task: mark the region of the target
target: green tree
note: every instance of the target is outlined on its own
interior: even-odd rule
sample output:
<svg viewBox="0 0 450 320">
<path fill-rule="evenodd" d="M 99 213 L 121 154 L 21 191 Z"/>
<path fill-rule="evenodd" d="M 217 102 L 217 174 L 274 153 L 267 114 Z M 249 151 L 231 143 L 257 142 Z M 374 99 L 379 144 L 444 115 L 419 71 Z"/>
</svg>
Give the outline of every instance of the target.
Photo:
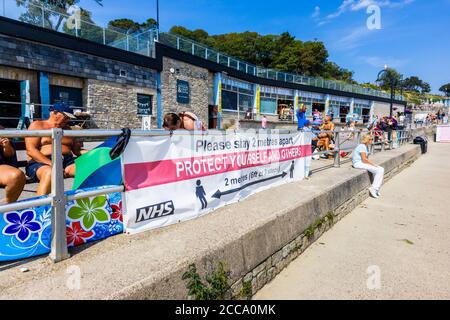
<svg viewBox="0 0 450 320">
<path fill-rule="evenodd" d="M 393 84 L 394 88 L 395 88 L 399 87 L 401 78 L 401 74 L 394 69 L 390 68 L 387 68 L 380 76 L 380 78 L 376 80 L 379 82 L 380 86 L 383 90 L 390 90 L 390 89 Z"/>
<path fill-rule="evenodd" d="M 328 61 L 325 66 L 325 69 L 322 75 L 325 78 L 329 79 L 333 79 L 345 81 L 351 83 L 356 84 L 356 81 L 353 80 L 353 75 L 354 75 L 353 71 L 347 70 L 349 69 L 342 68 L 335 63 L 333 62 Z"/>
<path fill-rule="evenodd" d="M 300 68 L 296 71 L 309 76 L 322 76 L 325 70 L 325 66 L 328 60 L 329 55 L 327 50 L 323 42 L 312 41 L 314 42 L 304 42 L 302 48 L 300 56 Z"/>
<path fill-rule="evenodd" d="M 20 15 L 19 20 L 28 23 L 48 28 L 54 30 L 60 30 L 64 19 L 69 15 L 68 11 L 71 6 L 79 4 L 80 0 L 16 0 L 17 6 L 26 8 L 26 11 Z M 103 6 L 103 0 L 92 0 L 101 6 Z M 42 14 L 42 8 L 44 8 L 44 14 Z"/>
<path fill-rule="evenodd" d="M 114 29 L 123 33 L 129 33 L 142 32 L 149 29 L 157 24 L 156 20 L 152 18 L 147 19 L 145 22 L 141 23 L 136 22 L 130 19 L 124 18 L 120 19 L 117 19 L 109 21 L 108 26 L 109 28 Z"/>
<path fill-rule="evenodd" d="M 140 30 L 140 24 L 130 19 L 115 19 L 117 20 L 113 20 L 108 23 L 108 27 L 110 28 L 119 30 L 125 33 L 130 32 L 132 33 Z"/>
<path fill-rule="evenodd" d="M 403 83 L 405 89 L 409 91 L 411 91 L 423 93 L 428 93 L 432 90 L 431 89 L 430 85 L 422 80 L 416 76 L 413 76 L 406 78 Z"/>
<path fill-rule="evenodd" d="M 449 83 L 447 84 L 446 84 L 440 87 L 439 91 L 443 92 L 446 95 L 444 96 L 450 97 L 450 83 Z"/>
<path fill-rule="evenodd" d="M 425 82 L 424 81 L 422 85 L 421 92 L 423 94 L 432 92 L 431 91 L 431 87 L 429 83 Z"/>
<path fill-rule="evenodd" d="M 366 82 L 366 83 L 361 84 L 362 87 L 371 89 L 376 90 L 380 90 L 380 87 L 378 85 L 371 83 Z"/>
<path fill-rule="evenodd" d="M 340 67 L 336 64 L 328 60 L 329 54 L 323 42 L 315 41 L 303 42 L 297 39 L 288 32 L 285 32 L 279 35 L 261 35 L 255 32 L 232 33 L 216 35 L 209 35 L 206 31 L 199 29 L 193 31 L 181 26 L 175 26 L 170 29 L 171 32 L 204 44 L 231 56 L 236 57 L 255 65 L 287 71 L 310 76 L 318 76 L 330 79 L 335 79 L 355 83 L 353 79 L 353 72 Z"/>
</svg>

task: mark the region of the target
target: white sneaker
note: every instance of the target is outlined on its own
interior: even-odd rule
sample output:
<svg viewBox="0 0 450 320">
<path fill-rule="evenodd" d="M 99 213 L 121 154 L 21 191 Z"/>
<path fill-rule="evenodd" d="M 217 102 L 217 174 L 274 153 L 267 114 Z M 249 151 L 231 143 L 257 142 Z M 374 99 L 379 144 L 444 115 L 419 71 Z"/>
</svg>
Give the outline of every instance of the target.
<svg viewBox="0 0 450 320">
<path fill-rule="evenodd" d="M 369 192 L 372 197 L 375 198 L 379 198 L 378 194 L 377 196 L 377 192 L 374 188 L 370 187 L 372 188 L 369 188 Z"/>
<path fill-rule="evenodd" d="M 377 190 L 376 193 L 378 197 L 381 197 L 381 194 L 379 190 Z"/>
</svg>

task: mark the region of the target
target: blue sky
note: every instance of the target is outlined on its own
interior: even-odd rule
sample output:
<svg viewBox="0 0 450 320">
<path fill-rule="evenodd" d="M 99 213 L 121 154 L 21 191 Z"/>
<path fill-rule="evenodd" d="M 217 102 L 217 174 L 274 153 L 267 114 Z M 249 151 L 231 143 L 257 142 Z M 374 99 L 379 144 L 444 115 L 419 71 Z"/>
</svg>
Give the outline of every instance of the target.
<svg viewBox="0 0 450 320">
<path fill-rule="evenodd" d="M 329 51 L 331 60 L 346 68 L 353 70 L 357 81 L 374 81 L 378 72 L 386 64 L 397 69 L 406 76 L 416 75 L 432 85 L 433 92 L 437 92 L 441 85 L 450 81 L 450 0 L 269 0 L 160 0 L 160 10 L 161 28 L 165 31 L 174 25 L 181 25 L 191 29 L 201 28 L 213 34 L 248 31 L 256 31 L 263 34 L 278 34 L 287 30 L 299 40 L 312 40 L 317 39 L 324 42 Z M 113 0 L 104 0 L 104 8 L 99 7 L 90 0 L 82 0 L 80 5 L 92 11 L 94 20 L 99 24 L 103 24 L 112 19 L 126 17 L 139 21 L 143 21 L 150 17 L 156 18 L 156 0 L 129 0 L 125 1 Z M 373 4 L 379 5 L 381 11 L 381 30 L 369 30 L 365 24 L 370 15 L 366 13 L 367 6 Z"/>
</svg>

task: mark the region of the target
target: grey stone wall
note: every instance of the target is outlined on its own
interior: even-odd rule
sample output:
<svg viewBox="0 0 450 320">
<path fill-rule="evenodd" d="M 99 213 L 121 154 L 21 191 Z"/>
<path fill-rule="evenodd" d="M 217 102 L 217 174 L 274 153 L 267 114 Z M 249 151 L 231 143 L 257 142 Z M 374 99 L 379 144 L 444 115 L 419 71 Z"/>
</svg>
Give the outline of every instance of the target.
<svg viewBox="0 0 450 320">
<path fill-rule="evenodd" d="M 168 58 L 164 57 L 163 60 L 163 70 L 161 74 L 161 98 L 163 113 L 189 111 L 195 113 L 207 126 L 208 122 L 208 107 L 210 92 L 209 94 L 210 87 L 214 85 L 210 83 L 213 78 L 207 69 L 202 68 Z M 177 102 L 177 80 L 188 81 L 190 88 L 190 100 L 189 104 L 181 104 Z M 173 73 L 169 70 L 173 69 Z"/>
<path fill-rule="evenodd" d="M 0 35 L 0 65 L 9 66 L 26 69 L 40 71 L 98 80 L 149 88 L 156 88 L 156 71 L 149 69 L 125 63 L 77 52 L 23 40 Z M 126 77 L 120 77 L 120 70 L 126 71 Z"/>
<path fill-rule="evenodd" d="M 86 81 L 84 90 L 87 96 L 87 106 L 89 111 L 92 115 L 97 127 L 104 129 L 119 129 L 124 127 L 128 127 L 132 129 L 141 129 L 141 119 L 137 114 L 137 93 L 153 95 L 153 115 L 156 115 L 156 90 L 148 88 L 140 88 L 135 86 L 123 85 L 90 79 Z M 155 124 L 157 122 L 154 116 L 151 123 Z"/>
</svg>

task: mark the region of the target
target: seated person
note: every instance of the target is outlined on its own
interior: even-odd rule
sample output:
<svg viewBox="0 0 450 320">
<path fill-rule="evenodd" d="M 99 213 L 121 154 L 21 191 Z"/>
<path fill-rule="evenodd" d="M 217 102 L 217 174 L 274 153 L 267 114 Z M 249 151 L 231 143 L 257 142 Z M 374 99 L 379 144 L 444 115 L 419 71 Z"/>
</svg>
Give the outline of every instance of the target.
<svg viewBox="0 0 450 320">
<path fill-rule="evenodd" d="M 29 178 L 39 181 L 39 185 L 37 189 L 37 196 L 48 195 L 51 191 L 52 155 L 52 137 L 26 137 L 25 141 L 28 158 L 28 163 L 26 167 L 26 173 Z M 55 128 L 60 128 L 66 130 L 70 130 L 68 123 L 70 119 L 76 119 L 70 108 L 64 103 L 56 103 L 51 109 L 49 120 L 35 121 L 30 125 L 29 130 L 49 130 Z M 64 174 L 66 178 L 75 176 L 75 160 L 74 155 L 79 156 L 88 151 L 81 148 L 82 144 L 76 139 L 69 137 L 62 137 L 62 151 Z"/>
<path fill-rule="evenodd" d="M 378 198 L 380 195 L 380 189 L 383 182 L 384 172 L 384 168 L 375 164 L 369 160 L 369 148 L 373 141 L 372 136 L 369 134 L 363 136 L 361 140 L 361 144 L 356 147 L 353 153 L 352 159 L 353 167 L 357 169 L 367 170 L 373 174 L 374 178 L 372 185 L 369 189 L 370 195 L 375 198 Z"/>
<path fill-rule="evenodd" d="M 16 202 L 20 196 L 23 190 L 26 180 L 25 174 L 14 166 L 14 161 L 16 157 L 16 152 L 9 139 L 0 137 L 0 186 L 5 187 L 6 197 L 4 200 L 0 199 L 0 204 Z M 0 125 L 0 130 L 3 129 Z"/>
<path fill-rule="evenodd" d="M 181 129 L 191 131 L 196 130 L 200 130 L 204 131 L 206 130 L 201 120 L 194 114 L 190 112 L 182 112 L 178 113 L 169 113 L 164 116 L 163 127 L 164 129 L 172 131 L 179 130 Z"/>
<path fill-rule="evenodd" d="M 330 144 L 334 138 L 334 134 L 331 132 L 323 132 L 318 135 L 319 141 L 318 147 L 319 146 L 323 146 L 326 151 L 330 150 Z M 321 127 L 321 131 L 334 131 L 335 126 L 331 119 L 332 119 L 330 115 L 327 115 L 324 122 Z"/>
</svg>

